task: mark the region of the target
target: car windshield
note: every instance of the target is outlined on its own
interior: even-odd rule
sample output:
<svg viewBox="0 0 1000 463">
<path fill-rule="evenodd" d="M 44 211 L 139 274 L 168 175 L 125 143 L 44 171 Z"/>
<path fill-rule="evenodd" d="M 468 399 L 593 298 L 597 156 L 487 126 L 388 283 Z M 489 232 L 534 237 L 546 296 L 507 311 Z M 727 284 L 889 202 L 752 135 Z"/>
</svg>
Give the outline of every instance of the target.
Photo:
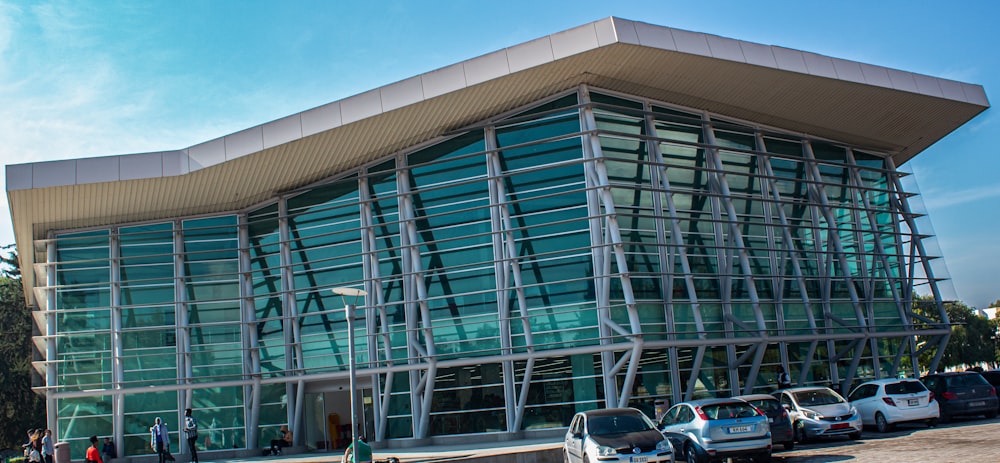
<svg viewBox="0 0 1000 463">
<path fill-rule="evenodd" d="M 756 409 L 748 403 L 740 402 L 733 402 L 731 403 L 726 403 L 706 405 L 701 407 L 702 412 L 711 420 L 741 418 L 758 416 Z"/>
<path fill-rule="evenodd" d="M 902 381 L 897 383 L 885 384 L 885 390 L 886 394 L 893 395 L 898 395 L 916 393 L 924 392 L 926 389 L 923 384 L 917 381 Z"/>
<path fill-rule="evenodd" d="M 613 416 L 599 416 L 590 418 L 588 424 L 588 432 L 592 435 L 604 435 L 622 433 L 639 432 L 651 429 L 650 423 L 646 420 L 639 416 L 633 415 L 617 415 Z"/>
<path fill-rule="evenodd" d="M 817 406 L 843 403 L 843 399 L 831 391 L 824 389 L 816 389 L 812 390 L 801 391 L 794 393 L 796 401 L 800 406 Z"/>
</svg>

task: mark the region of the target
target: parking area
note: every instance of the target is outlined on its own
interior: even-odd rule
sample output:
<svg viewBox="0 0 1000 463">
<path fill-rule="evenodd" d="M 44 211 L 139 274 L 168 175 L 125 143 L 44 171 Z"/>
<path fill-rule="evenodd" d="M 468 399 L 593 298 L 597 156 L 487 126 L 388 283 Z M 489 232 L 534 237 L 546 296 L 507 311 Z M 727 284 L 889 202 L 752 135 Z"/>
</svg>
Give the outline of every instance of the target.
<svg viewBox="0 0 1000 463">
<path fill-rule="evenodd" d="M 848 462 L 895 463 L 929 462 L 940 463 L 1000 463 L 1000 418 L 989 419 L 957 419 L 952 423 L 931 428 L 921 425 L 900 425 L 895 431 L 882 434 L 866 428 L 860 440 L 853 441 L 845 437 L 832 438 L 807 444 L 797 444 L 793 451 L 776 450 L 773 455 L 773 463 L 825 463 Z M 375 451 L 375 458 L 383 461 L 389 457 L 396 457 L 403 463 L 447 462 L 452 463 L 562 463 L 561 451 L 562 443 L 558 440 L 542 439 L 538 440 L 473 445 L 435 446 L 405 449 L 383 449 Z M 232 463 L 322 463 L 339 462 L 339 455 L 320 452 L 278 457 L 263 457 L 217 460 L 212 461 Z"/>
<path fill-rule="evenodd" d="M 892 463 L 931 462 L 948 463 L 1000 463 L 1000 418 L 988 419 L 957 419 L 952 423 L 931 428 L 921 425 L 900 425 L 895 431 L 882 434 L 866 429 L 859 441 L 852 441 L 846 438 L 834 438 L 798 446 L 792 451 L 774 451 L 773 462 L 790 463 L 865 462 Z"/>
</svg>

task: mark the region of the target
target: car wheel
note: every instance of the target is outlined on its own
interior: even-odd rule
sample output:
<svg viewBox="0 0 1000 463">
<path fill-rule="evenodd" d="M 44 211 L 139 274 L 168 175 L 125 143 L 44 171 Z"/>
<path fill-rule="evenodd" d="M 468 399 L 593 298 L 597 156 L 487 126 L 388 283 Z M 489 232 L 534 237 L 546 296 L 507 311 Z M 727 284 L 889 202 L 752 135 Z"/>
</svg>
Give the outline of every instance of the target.
<svg viewBox="0 0 1000 463">
<path fill-rule="evenodd" d="M 926 425 L 930 428 L 936 427 L 938 423 L 938 419 L 937 418 L 933 418 L 926 421 Z"/>
<path fill-rule="evenodd" d="M 583 454 L 581 458 L 581 463 L 589 463 L 589 458 L 587 454 Z"/>
<path fill-rule="evenodd" d="M 800 443 L 809 443 L 809 437 L 805 429 L 804 425 L 801 421 L 795 422 L 794 428 L 795 440 Z"/>
<path fill-rule="evenodd" d="M 763 452 L 754 457 L 753 460 L 754 463 L 771 463 L 772 460 L 770 452 Z"/>
<path fill-rule="evenodd" d="M 939 422 L 943 424 L 945 424 L 950 423 L 952 419 L 951 415 L 943 412 L 941 414 L 940 412 Z"/>
<path fill-rule="evenodd" d="M 861 432 L 859 431 L 855 431 L 857 432 L 853 432 L 848 435 L 851 440 L 859 440 L 861 437 Z"/>
<path fill-rule="evenodd" d="M 690 442 L 686 444 L 684 451 L 685 455 L 685 461 L 688 463 L 703 463 L 698 454 L 694 445 Z"/>
<path fill-rule="evenodd" d="M 885 417 L 880 411 L 875 414 L 875 422 L 878 432 L 883 433 L 890 432 L 894 426 L 887 421 Z"/>
<path fill-rule="evenodd" d="M 787 442 L 783 443 L 783 446 L 785 450 L 793 450 L 795 445 L 793 440 L 792 442 Z"/>
<path fill-rule="evenodd" d="M 998 414 L 997 410 L 991 410 L 985 414 L 985 417 L 988 419 L 992 419 L 996 418 Z"/>
</svg>

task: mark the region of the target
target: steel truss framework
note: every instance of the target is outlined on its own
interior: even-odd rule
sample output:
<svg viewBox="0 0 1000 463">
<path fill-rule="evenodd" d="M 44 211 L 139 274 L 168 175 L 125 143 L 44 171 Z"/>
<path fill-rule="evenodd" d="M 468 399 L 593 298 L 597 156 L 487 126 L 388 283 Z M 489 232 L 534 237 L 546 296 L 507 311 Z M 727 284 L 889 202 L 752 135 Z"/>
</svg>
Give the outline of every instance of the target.
<svg viewBox="0 0 1000 463">
<path fill-rule="evenodd" d="M 827 383 L 844 389 L 860 378 L 918 371 L 917 356 L 935 347 L 934 369 L 950 332 L 930 260 L 898 173 L 889 156 L 664 104 L 582 87 L 540 103 L 542 109 L 514 111 L 432 143 L 399 153 L 333 182 L 354 182 L 354 197 L 337 206 L 353 209 L 355 217 L 344 220 L 353 236 L 341 242 L 358 250 L 344 255 L 357 261 L 334 268 L 340 282 L 325 282 L 317 269 L 289 201 L 323 185 L 289 194 L 260 209 L 273 208 L 276 235 L 269 252 L 262 252 L 267 236 L 253 234 L 255 211 L 237 213 L 238 352 L 242 371 L 230 377 L 195 372 L 191 292 L 187 288 L 184 217 L 172 221 L 173 305 L 176 309 L 176 378 L 151 386 L 158 391 L 178 391 L 178 411 L 190 406 L 198 389 L 232 387 L 242 390 L 247 447 L 260 441 L 262 390 L 269 385 L 285 385 L 287 423 L 303 424 L 305 385 L 348 375 L 338 340 L 348 333 L 329 319 L 343 319 L 342 309 L 328 293 L 330 287 L 352 285 L 367 290 L 358 375 L 372 380 L 375 439 L 420 438 L 472 431 L 520 432 L 539 403 L 535 394 L 551 380 L 539 366 L 573 357 L 569 387 L 580 388 L 565 407 L 626 406 L 660 397 L 676 401 L 707 392 L 713 394 L 749 393 L 768 388 L 769 365 L 788 366 L 798 384 Z M 459 217 L 483 211 L 484 232 L 470 237 L 491 256 L 473 271 L 491 273 L 495 287 L 476 290 L 476 297 L 493 307 L 492 349 L 442 350 L 442 313 L 450 313 L 449 329 L 464 343 L 476 338 L 458 321 L 471 315 L 450 302 L 474 293 L 447 289 L 449 278 L 474 269 L 450 269 L 438 254 L 449 243 L 436 240 L 426 193 L 409 155 L 471 132 L 481 134 L 482 145 L 461 155 L 482 165 L 478 175 L 451 181 L 482 187 L 489 204 L 476 207 L 458 197 L 440 217 Z M 73 311 L 59 297 L 66 288 L 58 277 L 70 232 L 37 243 L 47 253 L 45 297 L 46 357 L 44 362 L 50 426 L 59 430 L 58 401 L 83 397 L 111 397 L 114 437 L 124 439 L 125 395 L 149 388 L 126 380 L 128 354 L 124 353 L 119 229 L 109 229 L 110 381 L 74 386 L 63 379 L 73 363 L 59 349 L 61 341 L 81 334 L 59 329 L 60 315 Z M 538 270 L 547 255 L 533 246 L 516 175 L 554 168 L 579 168 L 573 191 L 582 195 L 588 245 L 577 253 L 586 258 L 588 290 L 576 304 L 561 304 L 538 283 L 560 279 Z M 502 426 L 448 430 L 439 424 L 450 411 L 439 404 L 443 374 L 483 365 L 496 365 L 501 402 L 490 410 Z M 552 343 L 561 326 L 539 330 L 540 308 L 556 319 L 559 311 L 595 314 L 592 337 L 574 342 Z M 510 126 L 564 118 L 568 113 L 577 118 L 576 129 L 502 146 L 498 133 Z M 512 168 L 508 152 L 545 149 L 568 141 L 577 155 L 528 167 Z M 307 316 L 324 318 L 330 363 L 317 367 L 308 350 Z M 607 153 L 618 142 L 639 146 L 632 185 L 622 181 L 620 157 Z M 651 356 L 660 356 L 666 392 L 638 388 Z M 634 211 L 643 208 L 654 246 L 637 245 Z M 688 127 L 693 139 L 678 139 L 663 135 L 665 123 Z M 717 139 L 720 132 L 737 132 L 748 141 L 742 148 Z M 544 201 L 560 201 L 559 186 L 532 191 Z M 817 155 L 815 144 L 839 147 L 841 159 Z M 696 153 L 697 166 L 678 165 L 676 151 Z M 279 321 L 279 342 L 267 337 L 261 327 Z M 769 146 L 791 140 L 801 151 L 791 154 Z M 594 378 L 593 393 L 583 400 L 583 377 Z M 738 172 L 728 158 L 736 155 L 749 161 Z M 606 122 L 610 117 L 630 120 L 627 130 Z M 700 181 L 679 186 L 678 172 Z M 595 370 L 586 374 L 579 359 L 592 360 Z M 794 162 L 794 176 L 774 166 Z M 623 190 L 643 199 L 623 204 Z M 660 288 L 656 299 L 636 284 Z M 885 324 L 887 304 L 896 314 Z M 916 298 L 919 285 L 930 298 Z M 614 99 L 635 104 L 618 107 Z M 840 176 L 832 182 L 829 166 Z"/>
</svg>

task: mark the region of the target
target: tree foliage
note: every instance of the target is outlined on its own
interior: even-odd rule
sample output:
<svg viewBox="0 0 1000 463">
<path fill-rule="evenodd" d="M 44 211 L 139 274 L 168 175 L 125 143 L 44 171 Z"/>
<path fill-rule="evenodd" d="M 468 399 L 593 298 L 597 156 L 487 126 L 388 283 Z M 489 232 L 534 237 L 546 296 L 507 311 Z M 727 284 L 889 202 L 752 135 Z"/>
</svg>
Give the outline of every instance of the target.
<svg viewBox="0 0 1000 463">
<path fill-rule="evenodd" d="M 944 301 L 944 308 L 950 321 L 951 334 L 938 365 L 938 370 L 955 369 L 963 369 L 979 364 L 997 365 L 997 326 L 998 320 L 985 318 L 961 301 Z M 923 296 L 914 299 L 914 312 L 933 320 L 941 319 L 932 297 Z M 931 349 L 921 354 L 919 361 L 922 368 L 928 369 L 932 358 L 937 353 L 936 349 Z M 917 325 L 927 324 L 915 319 Z M 931 338 L 921 340 L 931 342 Z"/>
<path fill-rule="evenodd" d="M 7 268 L 0 269 L 0 340 L 0 389 L 3 393 L 0 403 L 0 448 L 19 448 L 25 439 L 25 431 L 30 428 L 45 428 L 45 403 L 43 398 L 31 390 L 32 366 L 32 335 L 33 331 L 30 311 L 25 302 L 16 253 L 12 252 L 1 259 Z"/>
</svg>

